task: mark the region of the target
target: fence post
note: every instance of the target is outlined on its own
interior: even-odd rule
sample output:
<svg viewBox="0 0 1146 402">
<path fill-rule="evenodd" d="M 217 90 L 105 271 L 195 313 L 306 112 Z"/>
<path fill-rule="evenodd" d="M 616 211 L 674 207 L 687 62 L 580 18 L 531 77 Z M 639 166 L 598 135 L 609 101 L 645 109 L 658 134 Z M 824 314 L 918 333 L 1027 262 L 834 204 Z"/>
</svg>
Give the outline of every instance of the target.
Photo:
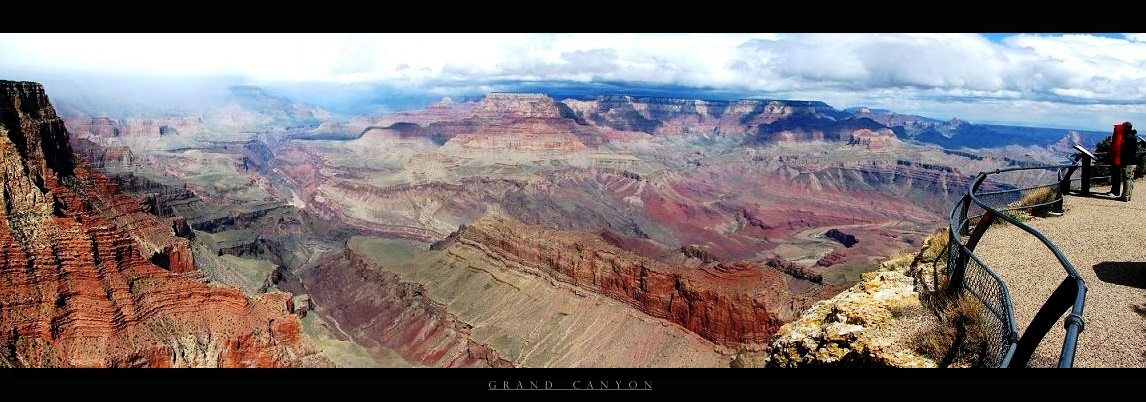
<svg viewBox="0 0 1146 402">
<path fill-rule="evenodd" d="M 1059 189 L 1057 199 L 1053 205 L 1051 212 L 1055 214 L 1060 214 L 1064 213 L 1064 205 L 1065 195 L 1070 191 L 1070 175 L 1069 173 L 1059 182 Z M 1074 169 L 1068 169 L 1069 172 Z"/>
<path fill-rule="evenodd" d="M 1079 168 L 1078 159 L 1075 159 L 1071 165 L 1065 169 L 1065 172 L 1060 169 L 1060 178 L 1058 195 L 1051 212 L 1053 214 L 1060 215 L 1065 212 L 1064 205 L 1065 197 L 1071 190 L 1071 185 L 1073 173 Z"/>
<path fill-rule="evenodd" d="M 1081 191 L 1081 195 L 1086 196 L 1090 195 L 1090 184 L 1092 172 L 1092 161 L 1089 155 L 1084 154 L 1082 157 Z"/>
</svg>

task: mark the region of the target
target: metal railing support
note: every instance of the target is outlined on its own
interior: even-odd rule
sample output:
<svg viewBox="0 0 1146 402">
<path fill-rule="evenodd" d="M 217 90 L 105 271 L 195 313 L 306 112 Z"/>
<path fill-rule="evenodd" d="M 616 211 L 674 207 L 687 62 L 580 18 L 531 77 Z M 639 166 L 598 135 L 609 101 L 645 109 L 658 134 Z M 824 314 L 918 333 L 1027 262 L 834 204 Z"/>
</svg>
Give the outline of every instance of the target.
<svg viewBox="0 0 1146 402">
<path fill-rule="evenodd" d="M 1083 155 L 1082 158 L 1081 187 L 1080 191 L 1081 195 L 1086 196 L 1090 195 L 1090 189 L 1092 174 L 1093 174 L 1092 159 L 1087 155 Z"/>
<path fill-rule="evenodd" d="M 1067 277 L 1060 284 L 1040 309 L 1020 338 L 1014 355 L 1011 361 L 1011 367 L 1026 367 L 1035 350 L 1042 340 L 1062 314 L 1076 305 L 1079 296 L 1084 296 L 1086 291 L 1082 281 Z M 1074 355 L 1078 333 L 1082 331 L 1083 323 L 1081 316 L 1083 306 L 1079 305 L 1075 314 L 1070 314 L 1064 322 L 1068 332 L 1064 341 L 1059 363 L 1059 368 L 1068 368 L 1073 365 Z"/>
<path fill-rule="evenodd" d="M 1078 165 L 1073 164 L 1065 170 L 1065 173 L 1060 175 L 1059 188 L 1059 195 L 1057 201 L 1053 204 L 1052 213 L 1061 214 L 1065 212 L 1064 205 L 1065 197 L 1070 191 L 1071 178 L 1076 170 L 1078 169 Z"/>
</svg>

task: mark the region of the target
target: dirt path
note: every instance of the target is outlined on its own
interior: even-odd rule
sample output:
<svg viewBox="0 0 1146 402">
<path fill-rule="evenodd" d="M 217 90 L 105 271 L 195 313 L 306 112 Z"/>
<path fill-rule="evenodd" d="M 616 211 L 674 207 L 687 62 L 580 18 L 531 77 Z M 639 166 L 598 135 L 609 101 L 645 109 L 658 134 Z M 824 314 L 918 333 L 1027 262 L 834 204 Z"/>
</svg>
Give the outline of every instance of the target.
<svg viewBox="0 0 1146 402">
<path fill-rule="evenodd" d="M 1134 201 L 1126 203 L 1107 198 L 1067 196 L 1065 203 L 1065 215 L 1058 217 L 1034 218 L 1027 223 L 1042 232 L 1059 247 L 1084 279 L 1088 289 L 1084 312 L 1085 330 L 1080 334 L 1074 367 L 1146 367 L 1146 180 L 1139 180 L 1135 188 Z M 996 225 L 988 230 L 975 252 L 1006 281 L 1014 302 L 1016 323 L 1022 334 L 1038 309 L 1066 275 L 1051 252 L 1032 236 L 1011 225 Z M 1061 320 L 1047 335 L 1037 350 L 1030 366 L 1043 367 L 1056 365 L 1065 333 Z"/>
</svg>

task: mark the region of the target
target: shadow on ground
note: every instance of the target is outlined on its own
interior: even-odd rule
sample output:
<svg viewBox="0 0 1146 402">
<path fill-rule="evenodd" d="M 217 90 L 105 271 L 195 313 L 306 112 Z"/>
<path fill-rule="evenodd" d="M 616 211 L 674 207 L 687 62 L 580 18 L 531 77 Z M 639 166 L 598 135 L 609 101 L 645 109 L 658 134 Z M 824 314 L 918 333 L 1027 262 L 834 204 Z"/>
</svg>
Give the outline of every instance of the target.
<svg viewBox="0 0 1146 402">
<path fill-rule="evenodd" d="M 1058 358 L 1041 353 L 1036 351 L 1036 352 L 1031 358 L 1028 363 L 1025 367 L 1030 368 L 1052 368 L 1057 367 L 1058 363 Z"/>
<path fill-rule="evenodd" d="M 1142 289 L 1146 289 L 1146 262 L 1123 262 L 1105 261 L 1097 264 L 1093 267 L 1095 273 L 1099 279 L 1105 282 L 1118 285 L 1130 286 Z"/>
</svg>

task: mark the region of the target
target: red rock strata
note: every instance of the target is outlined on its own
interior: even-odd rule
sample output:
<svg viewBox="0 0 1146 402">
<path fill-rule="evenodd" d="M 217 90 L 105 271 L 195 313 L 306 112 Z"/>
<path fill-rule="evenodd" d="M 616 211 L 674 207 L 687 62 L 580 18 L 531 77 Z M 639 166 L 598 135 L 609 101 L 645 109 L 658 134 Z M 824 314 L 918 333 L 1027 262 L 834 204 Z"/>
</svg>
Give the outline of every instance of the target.
<svg viewBox="0 0 1146 402">
<path fill-rule="evenodd" d="M 481 250 L 491 258 L 536 274 L 550 276 L 557 280 L 596 292 L 631 305 L 652 316 L 669 320 L 716 343 L 730 346 L 765 343 L 779 327 L 817 298 L 812 294 L 792 294 L 787 283 L 789 277 L 777 270 L 746 262 L 724 263 L 697 268 L 681 267 L 642 257 L 614 246 L 594 234 L 552 230 L 522 224 L 500 215 L 488 215 L 472 225 L 462 227 L 457 234 L 446 240 Z"/>
<path fill-rule="evenodd" d="M 472 326 L 458 320 L 455 315 L 447 311 L 446 304 L 432 299 L 422 285 L 402 281 L 398 275 L 373 269 L 369 261 L 348 249 L 323 259 L 314 268 L 304 274 L 310 290 L 320 309 L 338 321 L 339 327 L 350 332 L 357 341 L 368 347 L 380 346 L 393 350 L 405 360 L 432 367 L 512 367 L 513 363 L 500 355 L 490 346 L 471 339 Z"/>
<path fill-rule="evenodd" d="M 234 288 L 207 285 L 197 276 L 186 239 L 175 237 L 172 224 L 144 213 L 140 202 L 118 192 L 114 184 L 83 161 L 74 159 L 65 127 L 38 83 L 0 81 L 0 213 L 0 345 L 0 366 L 127 367 L 265 367 L 330 365 L 326 358 L 318 355 L 302 336 L 300 320 L 287 312 L 288 293 L 270 293 L 251 300 Z"/>
</svg>

